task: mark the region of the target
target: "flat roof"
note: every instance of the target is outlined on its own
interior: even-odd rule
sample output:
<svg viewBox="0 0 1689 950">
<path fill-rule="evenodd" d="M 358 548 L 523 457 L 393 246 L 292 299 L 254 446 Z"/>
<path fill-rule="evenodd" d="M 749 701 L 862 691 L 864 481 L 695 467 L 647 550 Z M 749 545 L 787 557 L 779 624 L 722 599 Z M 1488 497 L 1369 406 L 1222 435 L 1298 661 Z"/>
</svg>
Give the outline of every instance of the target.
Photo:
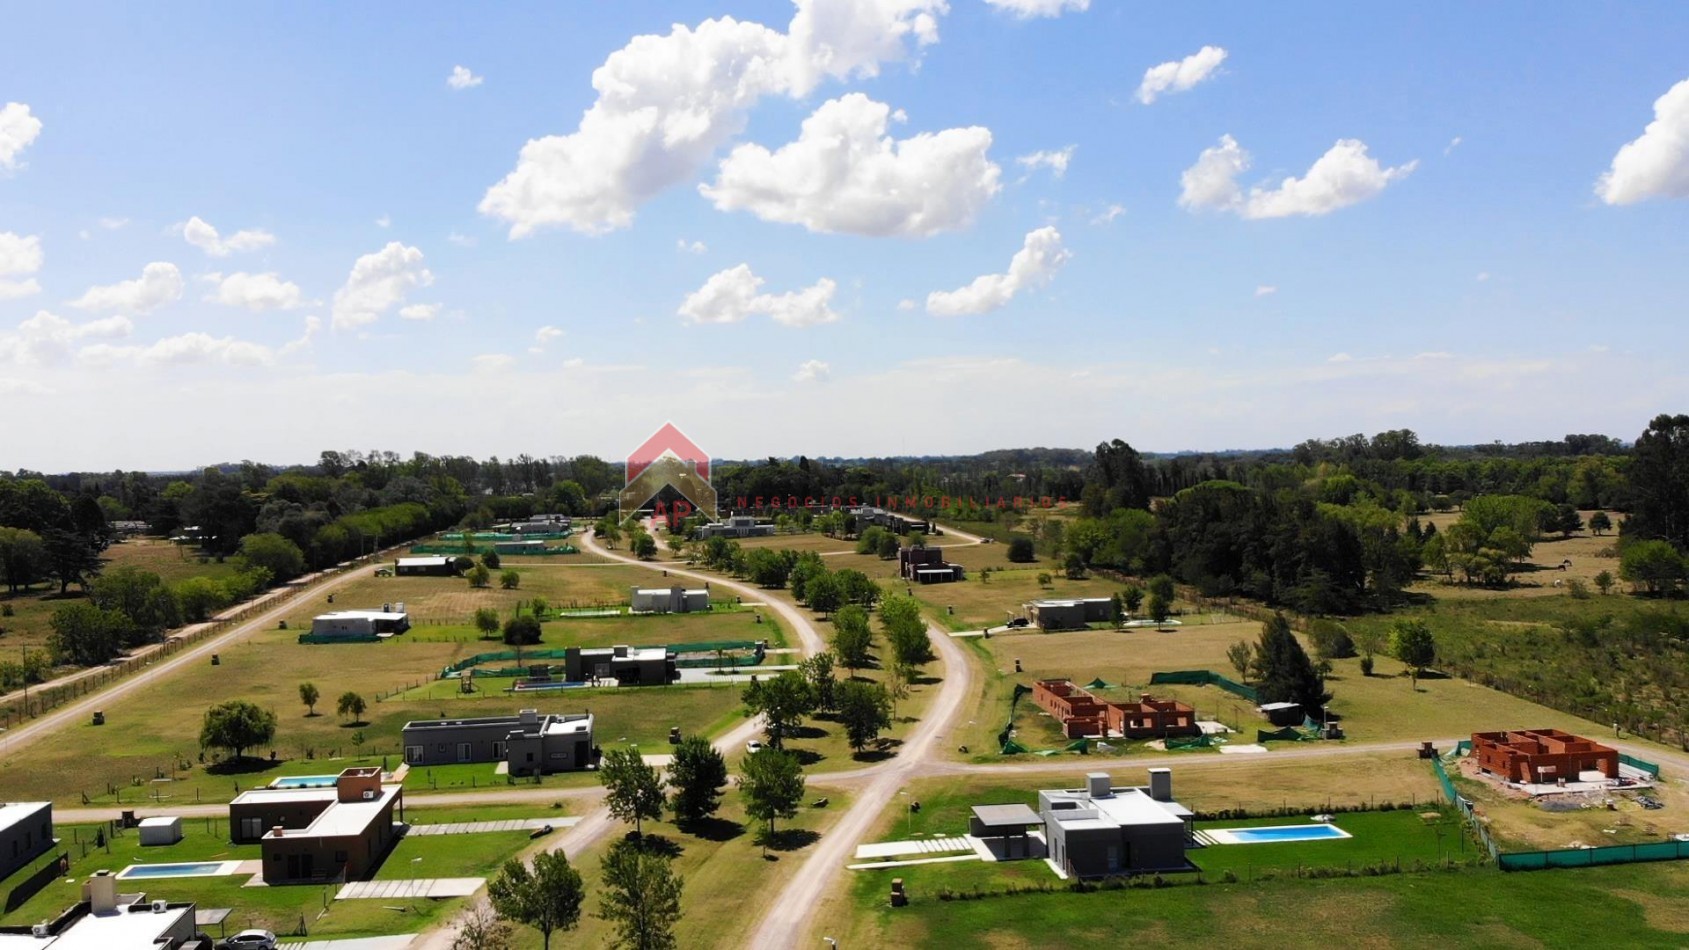
<svg viewBox="0 0 1689 950">
<path fill-rule="evenodd" d="M 371 799 L 348 802 L 334 801 L 304 829 L 284 831 L 282 837 L 346 837 L 358 835 L 368 828 L 384 809 L 401 791 L 401 786 L 381 786 L 380 794 Z M 267 839 L 274 839 L 275 833 L 273 829 L 263 836 Z"/>
<path fill-rule="evenodd" d="M 158 816 L 141 819 L 139 823 L 139 827 L 169 827 L 180 823 L 181 818 L 176 816 Z"/>
<path fill-rule="evenodd" d="M 333 800 L 338 796 L 337 788 L 332 785 L 298 788 L 276 788 L 264 787 L 252 789 L 243 792 L 233 799 L 230 804 L 248 804 L 260 801 L 267 802 L 300 802 L 326 800 Z"/>
<path fill-rule="evenodd" d="M 1299 704 L 1288 702 L 1265 703 L 1258 707 L 1260 711 L 1275 711 L 1294 708 L 1299 708 Z"/>
<path fill-rule="evenodd" d="M 972 813 L 986 827 L 1000 828 L 1004 827 L 1023 828 L 1028 825 L 1041 824 L 1042 820 L 1036 812 L 1024 804 L 1008 804 L 1006 805 L 991 805 L 973 806 Z"/>
<path fill-rule="evenodd" d="M 708 594 L 707 590 L 703 588 L 682 588 L 677 585 L 675 587 L 653 588 L 635 588 L 636 593 L 641 594 L 659 594 L 666 595 L 677 589 L 681 590 L 686 594 Z"/>
<path fill-rule="evenodd" d="M 149 948 L 185 916 L 194 913 L 193 903 L 174 903 L 163 913 L 154 913 L 149 904 L 140 905 L 133 912 L 121 907 L 112 913 L 84 915 L 55 937 L 43 939 L 27 935 L 0 935 L 0 948 L 7 950 L 28 947 L 38 950 L 111 950 L 115 948 Z"/>
<path fill-rule="evenodd" d="M 1183 816 L 1175 811 L 1176 803 L 1157 801 L 1138 788 L 1115 789 L 1112 795 L 1102 798 L 1092 798 L 1083 790 L 1058 790 L 1045 793 L 1054 799 L 1078 802 L 1081 814 L 1093 809 L 1097 815 L 1117 825 L 1124 826 L 1183 823 Z M 1060 810 L 1051 812 L 1064 827 L 1094 827 L 1081 823 L 1092 819 L 1062 820 Z"/>
<path fill-rule="evenodd" d="M 589 714 L 582 718 L 568 718 L 552 717 L 545 727 L 545 733 L 549 735 L 584 734 L 590 733 L 592 726 L 592 718 Z"/>
<path fill-rule="evenodd" d="M 403 557 L 396 559 L 399 565 L 421 566 L 446 564 L 454 559 L 449 556 L 423 556 L 419 557 Z"/>
<path fill-rule="evenodd" d="M 0 831 L 6 830 L 21 821 L 39 814 L 42 810 L 51 808 L 51 802 L 8 802 L 0 804 Z"/>
<path fill-rule="evenodd" d="M 407 619 L 408 613 L 404 612 L 371 610 L 345 610 L 316 615 L 313 620 L 348 619 L 395 620 Z"/>
</svg>

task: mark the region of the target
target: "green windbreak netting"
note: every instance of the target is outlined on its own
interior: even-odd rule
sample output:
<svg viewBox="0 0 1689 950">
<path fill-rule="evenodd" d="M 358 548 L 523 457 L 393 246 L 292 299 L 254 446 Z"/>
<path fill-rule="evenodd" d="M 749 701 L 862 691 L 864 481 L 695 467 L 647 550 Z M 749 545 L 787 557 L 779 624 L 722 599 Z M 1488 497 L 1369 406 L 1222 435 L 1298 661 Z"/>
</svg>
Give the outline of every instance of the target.
<svg viewBox="0 0 1689 950">
<path fill-rule="evenodd" d="M 1305 733 L 1298 729 L 1291 727 L 1285 727 L 1273 731 L 1257 730 L 1257 742 L 1280 741 L 1303 741 L 1309 738 Z"/>
<path fill-rule="evenodd" d="M 1252 702 L 1260 702 L 1256 688 L 1241 684 L 1208 670 L 1190 670 L 1186 671 L 1157 672 L 1151 674 L 1150 684 L 1214 685 Z"/>
<path fill-rule="evenodd" d="M 1214 744 L 1212 738 L 1206 735 L 1179 738 L 1171 737 L 1165 740 L 1165 746 L 1170 751 L 1184 750 L 1210 747 Z"/>
</svg>

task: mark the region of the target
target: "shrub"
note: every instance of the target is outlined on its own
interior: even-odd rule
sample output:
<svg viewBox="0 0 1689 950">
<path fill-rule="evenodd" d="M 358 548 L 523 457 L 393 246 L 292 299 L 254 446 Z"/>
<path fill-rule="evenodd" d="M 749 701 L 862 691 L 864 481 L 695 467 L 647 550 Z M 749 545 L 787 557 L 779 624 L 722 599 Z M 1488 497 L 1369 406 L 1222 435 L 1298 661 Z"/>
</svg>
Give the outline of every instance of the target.
<svg viewBox="0 0 1689 950">
<path fill-rule="evenodd" d="M 1019 563 L 1030 563 L 1036 560 L 1036 554 L 1034 544 L 1031 538 L 1023 537 L 1015 537 L 1010 541 L 1007 551 L 1007 559 L 1012 562 Z"/>
</svg>

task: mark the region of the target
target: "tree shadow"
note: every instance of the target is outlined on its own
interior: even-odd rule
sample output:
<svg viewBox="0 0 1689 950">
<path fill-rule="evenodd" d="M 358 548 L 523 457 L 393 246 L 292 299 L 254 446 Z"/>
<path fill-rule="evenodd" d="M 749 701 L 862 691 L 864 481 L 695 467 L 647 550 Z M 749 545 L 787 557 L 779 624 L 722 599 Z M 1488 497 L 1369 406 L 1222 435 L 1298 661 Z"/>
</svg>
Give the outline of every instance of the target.
<svg viewBox="0 0 1689 950">
<path fill-rule="evenodd" d="M 631 842 L 646 853 L 660 855 L 673 859 L 679 857 L 684 851 L 683 845 L 663 835 L 648 833 L 640 834 L 630 830 L 623 838 Z"/>
<path fill-rule="evenodd" d="M 874 747 L 853 753 L 852 758 L 856 761 L 866 763 L 880 762 L 891 758 L 897 754 L 899 747 L 904 743 L 898 739 L 881 739 L 876 742 Z"/>
<path fill-rule="evenodd" d="M 283 764 L 285 760 L 272 760 L 244 755 L 238 758 L 225 759 L 205 766 L 206 774 L 217 775 L 242 775 L 266 772 Z"/>
<path fill-rule="evenodd" d="M 802 765 L 807 767 L 815 764 L 826 758 L 823 754 L 811 749 L 787 749 L 786 751 L 794 757 Z"/>
<path fill-rule="evenodd" d="M 791 727 L 786 732 L 785 738 L 798 740 L 809 739 L 821 739 L 829 735 L 827 730 L 805 725 Z"/>
<path fill-rule="evenodd" d="M 938 684 L 943 681 L 941 677 L 926 675 L 912 677 L 909 682 L 913 686 L 926 686 Z"/>
<path fill-rule="evenodd" d="M 726 842 L 745 835 L 745 826 L 741 823 L 712 816 L 700 820 L 687 822 L 678 826 L 684 832 L 700 839 L 716 842 Z"/>
<path fill-rule="evenodd" d="M 762 845 L 772 851 L 787 852 L 799 850 L 812 844 L 819 840 L 821 834 L 811 829 L 787 828 L 770 833 L 765 831 L 761 836 Z"/>
<path fill-rule="evenodd" d="M 366 727 L 371 723 L 361 718 L 350 722 L 342 723 L 339 728 L 346 729 L 352 729 Z"/>
</svg>

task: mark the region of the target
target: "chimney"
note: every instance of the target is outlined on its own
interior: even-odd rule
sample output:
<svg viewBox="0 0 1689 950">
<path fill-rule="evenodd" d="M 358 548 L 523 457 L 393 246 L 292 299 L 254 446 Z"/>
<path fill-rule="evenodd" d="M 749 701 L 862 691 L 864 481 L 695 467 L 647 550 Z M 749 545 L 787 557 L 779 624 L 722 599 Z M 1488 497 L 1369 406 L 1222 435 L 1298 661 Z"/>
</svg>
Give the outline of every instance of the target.
<svg viewBox="0 0 1689 950">
<path fill-rule="evenodd" d="M 1112 796 L 1112 781 L 1109 773 L 1099 772 L 1093 772 L 1087 774 L 1086 783 L 1088 798 L 1095 799 L 1108 798 Z"/>
<path fill-rule="evenodd" d="M 523 725 L 536 725 L 539 720 L 539 715 L 537 709 L 520 709 L 519 720 Z"/>
<path fill-rule="evenodd" d="M 1163 767 L 1149 769 L 1150 785 L 1150 797 L 1154 800 L 1162 802 L 1173 802 L 1171 769 Z"/>
<path fill-rule="evenodd" d="M 281 825 L 276 825 L 272 827 L 272 835 L 277 838 L 284 837 L 284 827 Z"/>
<path fill-rule="evenodd" d="M 90 912 L 97 915 L 114 913 L 117 908 L 117 892 L 116 877 L 108 870 L 101 870 L 89 877 L 87 887 Z"/>
</svg>

